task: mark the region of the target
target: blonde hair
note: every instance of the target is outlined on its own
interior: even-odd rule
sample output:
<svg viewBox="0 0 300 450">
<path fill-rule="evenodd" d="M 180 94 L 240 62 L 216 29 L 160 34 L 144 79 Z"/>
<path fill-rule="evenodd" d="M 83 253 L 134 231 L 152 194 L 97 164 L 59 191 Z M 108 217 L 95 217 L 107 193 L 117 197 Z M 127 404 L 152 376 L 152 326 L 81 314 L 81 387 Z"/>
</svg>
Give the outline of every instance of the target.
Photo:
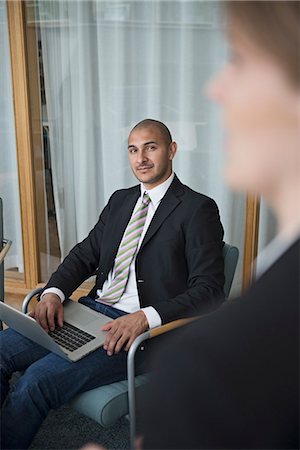
<svg viewBox="0 0 300 450">
<path fill-rule="evenodd" d="M 300 87 L 300 1 L 283 1 L 227 1 L 223 3 L 225 14 L 229 20 L 229 26 L 236 25 L 242 29 L 255 44 L 272 55 L 284 70 L 294 86 Z"/>
</svg>

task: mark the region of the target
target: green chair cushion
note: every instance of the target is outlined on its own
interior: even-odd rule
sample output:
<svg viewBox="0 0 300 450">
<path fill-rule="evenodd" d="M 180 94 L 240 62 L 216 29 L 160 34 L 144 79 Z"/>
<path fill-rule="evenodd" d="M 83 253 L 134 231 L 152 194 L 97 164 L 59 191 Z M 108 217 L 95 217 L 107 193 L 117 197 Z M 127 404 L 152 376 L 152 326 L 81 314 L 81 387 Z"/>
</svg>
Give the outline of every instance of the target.
<svg viewBox="0 0 300 450">
<path fill-rule="evenodd" d="M 112 425 L 120 418 L 128 413 L 128 385 L 127 380 L 122 380 L 124 381 L 117 382 L 94 389 L 83 393 L 75 397 L 70 403 L 71 406 L 79 412 L 96 421 L 103 427 L 108 427 Z M 137 388 L 146 383 L 149 378 L 149 375 L 140 375 L 135 378 Z"/>
</svg>

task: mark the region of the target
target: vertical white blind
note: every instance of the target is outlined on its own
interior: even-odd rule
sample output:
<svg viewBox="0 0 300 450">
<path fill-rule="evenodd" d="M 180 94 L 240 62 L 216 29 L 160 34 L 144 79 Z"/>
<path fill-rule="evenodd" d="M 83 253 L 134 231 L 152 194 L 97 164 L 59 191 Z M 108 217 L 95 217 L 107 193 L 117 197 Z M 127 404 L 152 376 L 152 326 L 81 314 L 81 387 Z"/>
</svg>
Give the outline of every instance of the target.
<svg viewBox="0 0 300 450">
<path fill-rule="evenodd" d="M 166 122 L 178 144 L 178 153 L 175 158 L 175 170 L 180 179 L 194 189 L 213 197 L 219 206 L 226 240 L 242 249 L 244 216 L 244 198 L 232 194 L 224 184 L 221 173 L 223 161 L 222 140 L 222 129 L 216 109 L 203 95 L 203 89 L 207 80 L 223 62 L 226 51 L 218 20 L 217 3 L 196 1 L 69 1 L 51 2 L 42 0 L 37 2 L 40 22 L 54 189 L 59 238 L 62 256 L 66 254 L 75 243 L 84 238 L 97 220 L 99 214 L 114 190 L 136 184 L 127 159 L 127 136 L 132 126 L 144 118 L 153 118 Z M 236 279 L 236 288 L 240 286 L 240 269 Z"/>
</svg>

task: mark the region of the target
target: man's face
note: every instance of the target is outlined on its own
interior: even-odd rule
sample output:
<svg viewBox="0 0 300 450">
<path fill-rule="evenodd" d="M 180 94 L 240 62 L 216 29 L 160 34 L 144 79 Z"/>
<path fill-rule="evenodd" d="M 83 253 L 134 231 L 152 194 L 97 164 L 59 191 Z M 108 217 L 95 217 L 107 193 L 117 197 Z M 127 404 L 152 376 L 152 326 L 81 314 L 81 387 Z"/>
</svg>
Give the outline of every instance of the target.
<svg viewBox="0 0 300 450">
<path fill-rule="evenodd" d="M 154 188 L 168 179 L 172 172 L 172 160 L 176 151 L 176 143 L 174 142 L 168 145 L 163 138 L 159 130 L 154 127 L 146 127 L 134 130 L 130 134 L 128 140 L 128 156 L 132 171 L 138 180 L 143 183 L 146 189 Z"/>
</svg>

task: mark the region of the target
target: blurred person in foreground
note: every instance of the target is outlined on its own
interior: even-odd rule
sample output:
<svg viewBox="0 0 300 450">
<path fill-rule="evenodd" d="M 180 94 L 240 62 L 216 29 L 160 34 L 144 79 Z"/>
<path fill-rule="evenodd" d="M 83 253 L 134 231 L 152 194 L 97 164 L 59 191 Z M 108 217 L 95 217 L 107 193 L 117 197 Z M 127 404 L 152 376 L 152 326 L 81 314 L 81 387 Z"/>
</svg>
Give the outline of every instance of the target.
<svg viewBox="0 0 300 450">
<path fill-rule="evenodd" d="M 261 195 L 272 209 L 278 221 L 278 235 L 261 254 L 255 282 L 245 295 L 208 316 L 198 320 L 176 333 L 154 361 L 155 373 L 139 413 L 143 449 L 226 449 L 230 448 L 299 449 L 299 321 L 300 197 L 300 79 L 299 75 L 300 55 L 300 2 L 243 1 L 239 2 L 224 2 L 230 53 L 230 59 L 207 87 L 208 96 L 221 105 L 226 133 L 225 151 L 226 159 L 224 171 L 226 181 L 234 190 Z"/>
</svg>

